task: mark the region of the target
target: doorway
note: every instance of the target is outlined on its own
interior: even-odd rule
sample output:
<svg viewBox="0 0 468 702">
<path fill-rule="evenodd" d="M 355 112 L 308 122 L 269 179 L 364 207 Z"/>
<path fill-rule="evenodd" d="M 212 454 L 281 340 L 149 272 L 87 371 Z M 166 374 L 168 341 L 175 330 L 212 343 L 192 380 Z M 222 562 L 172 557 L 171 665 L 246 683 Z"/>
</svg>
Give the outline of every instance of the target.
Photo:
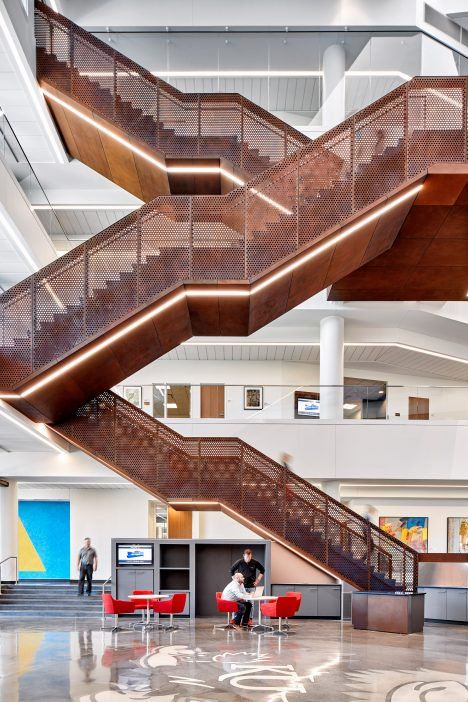
<svg viewBox="0 0 468 702">
<path fill-rule="evenodd" d="M 408 400 L 409 400 L 408 409 L 408 416 L 409 420 L 429 420 L 429 398 L 415 397 L 409 397 Z"/>
<path fill-rule="evenodd" d="M 200 402 L 200 418 L 225 418 L 225 389 L 224 385 L 201 385 Z"/>
</svg>

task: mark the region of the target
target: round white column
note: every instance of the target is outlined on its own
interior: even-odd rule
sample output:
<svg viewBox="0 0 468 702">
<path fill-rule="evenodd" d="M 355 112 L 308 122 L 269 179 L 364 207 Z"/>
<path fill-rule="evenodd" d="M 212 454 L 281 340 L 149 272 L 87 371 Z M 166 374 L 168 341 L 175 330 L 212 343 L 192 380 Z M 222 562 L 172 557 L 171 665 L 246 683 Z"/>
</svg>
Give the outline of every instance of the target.
<svg viewBox="0 0 468 702">
<path fill-rule="evenodd" d="M 18 556 L 18 503 L 17 482 L 9 480 L 9 487 L 0 487 L 0 561 L 10 556 Z M 15 581 L 15 562 L 11 560 L 1 566 L 2 581 Z"/>
<path fill-rule="evenodd" d="M 344 371 L 344 318 L 336 316 L 332 316 L 321 319 L 320 326 L 320 419 L 340 420 L 343 418 L 343 393 Z"/>
<path fill-rule="evenodd" d="M 346 112 L 345 105 L 345 81 L 346 59 L 345 49 L 343 44 L 335 44 L 326 48 L 323 54 L 322 65 L 323 72 L 322 121 L 323 127 L 325 131 L 344 121 Z"/>
</svg>

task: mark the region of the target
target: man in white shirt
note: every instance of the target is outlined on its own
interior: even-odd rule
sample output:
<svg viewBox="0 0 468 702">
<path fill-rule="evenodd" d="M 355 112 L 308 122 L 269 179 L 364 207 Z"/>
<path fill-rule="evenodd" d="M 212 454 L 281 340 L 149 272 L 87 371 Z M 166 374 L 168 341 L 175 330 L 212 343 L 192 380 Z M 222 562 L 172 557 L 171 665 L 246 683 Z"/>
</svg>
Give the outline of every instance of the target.
<svg viewBox="0 0 468 702">
<path fill-rule="evenodd" d="M 247 626 L 250 618 L 252 603 L 248 599 L 248 594 L 244 586 L 244 577 L 242 573 L 237 572 L 232 576 L 232 580 L 224 589 L 221 598 L 224 600 L 235 601 L 239 607 L 234 619 L 234 626 L 237 628 L 241 628 L 241 626 Z"/>
</svg>

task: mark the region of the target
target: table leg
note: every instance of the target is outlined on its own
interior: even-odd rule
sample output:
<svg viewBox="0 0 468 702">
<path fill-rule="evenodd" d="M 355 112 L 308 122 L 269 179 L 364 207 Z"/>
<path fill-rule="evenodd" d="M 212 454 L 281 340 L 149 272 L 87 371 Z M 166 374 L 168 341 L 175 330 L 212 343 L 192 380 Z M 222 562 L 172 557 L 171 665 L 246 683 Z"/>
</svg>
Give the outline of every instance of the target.
<svg viewBox="0 0 468 702">
<path fill-rule="evenodd" d="M 263 626 L 262 622 L 261 601 L 259 599 L 258 604 L 258 624 L 252 628 L 252 631 L 256 633 L 263 633 L 272 629 L 272 627 L 264 625 Z"/>
</svg>

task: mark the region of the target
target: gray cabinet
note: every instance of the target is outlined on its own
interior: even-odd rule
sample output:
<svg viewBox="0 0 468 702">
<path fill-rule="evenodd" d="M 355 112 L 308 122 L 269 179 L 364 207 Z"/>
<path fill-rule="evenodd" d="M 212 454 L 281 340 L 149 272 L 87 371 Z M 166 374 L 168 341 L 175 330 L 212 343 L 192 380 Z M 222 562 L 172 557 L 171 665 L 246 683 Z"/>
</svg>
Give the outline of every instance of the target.
<svg viewBox="0 0 468 702">
<path fill-rule="evenodd" d="M 296 616 L 303 617 L 326 617 L 341 618 L 341 585 L 289 584 L 272 584 L 271 589 L 272 595 L 278 596 L 285 595 L 289 590 L 302 593 L 301 606 Z"/>
<path fill-rule="evenodd" d="M 331 586 L 329 587 L 322 587 L 318 588 L 318 610 L 320 616 L 329 617 L 340 617 L 341 613 L 341 586 Z"/>
<path fill-rule="evenodd" d="M 123 600 L 127 600 L 129 595 L 135 590 L 144 589 L 154 591 L 154 571 L 149 569 L 141 569 L 119 568 L 117 572 L 117 598 Z"/>
<path fill-rule="evenodd" d="M 447 619 L 447 590 L 440 588 L 420 588 L 419 592 L 425 592 L 425 619 L 438 619 L 443 620 Z"/>
<path fill-rule="evenodd" d="M 446 615 L 448 620 L 463 622 L 467 622 L 467 611 L 468 589 L 459 588 L 459 589 L 452 588 L 447 590 L 447 611 Z"/>
<path fill-rule="evenodd" d="M 299 616 L 310 617 L 318 617 L 318 586 L 300 585 L 295 585 L 295 591 L 302 593 L 301 605 L 298 614 Z"/>
</svg>

